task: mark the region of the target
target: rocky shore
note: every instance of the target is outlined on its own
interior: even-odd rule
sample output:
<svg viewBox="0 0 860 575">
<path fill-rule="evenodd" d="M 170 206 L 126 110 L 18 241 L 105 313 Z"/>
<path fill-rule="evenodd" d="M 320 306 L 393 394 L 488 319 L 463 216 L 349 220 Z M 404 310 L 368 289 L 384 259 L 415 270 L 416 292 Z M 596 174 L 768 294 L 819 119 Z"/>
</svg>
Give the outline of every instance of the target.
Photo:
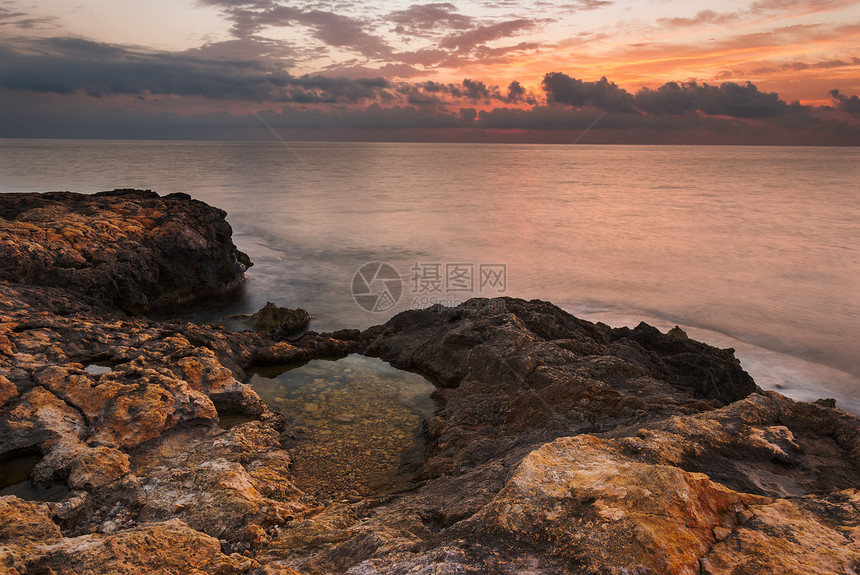
<svg viewBox="0 0 860 575">
<path fill-rule="evenodd" d="M 251 261 L 234 247 L 224 212 L 183 195 L 122 190 L 91 196 L 66 193 L 0 194 L 0 469 L 26 455 L 38 461 L 28 475 L 33 486 L 60 485 L 64 491 L 59 501 L 27 501 L 13 495 L 0 497 L 0 575 L 55 573 L 329 574 L 484 573 L 683 574 L 860 573 L 860 419 L 825 402 L 803 403 L 759 389 L 732 354 L 689 339 L 680 329 L 665 334 L 647 325 L 618 329 L 577 319 L 550 303 L 515 299 L 473 300 L 461 307 L 404 312 L 381 326 L 280 340 L 279 330 L 232 332 L 218 326 L 154 320 L 140 314 L 231 291 Z M 397 492 L 310 494 L 296 487 L 294 457 L 309 457 L 293 421 L 260 398 L 247 375 L 253 366 L 287 364 L 355 354 L 381 358 L 396 367 L 426 375 L 435 385 L 436 414 L 423 425 L 423 455 L 408 466 L 411 481 Z"/>
</svg>

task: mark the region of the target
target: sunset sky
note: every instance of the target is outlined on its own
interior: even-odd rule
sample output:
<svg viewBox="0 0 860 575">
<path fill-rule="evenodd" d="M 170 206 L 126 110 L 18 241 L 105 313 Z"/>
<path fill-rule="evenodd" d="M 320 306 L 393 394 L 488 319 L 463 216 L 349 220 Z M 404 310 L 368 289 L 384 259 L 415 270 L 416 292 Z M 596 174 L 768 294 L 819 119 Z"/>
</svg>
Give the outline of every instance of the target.
<svg viewBox="0 0 860 575">
<path fill-rule="evenodd" d="M 461 3 L 420 3 L 380 0 L 372 3 L 263 0 L 0 0 L 0 136 L 31 137 L 259 138 L 267 123 L 286 138 L 506 141 L 566 141 L 571 133 L 594 124 L 593 142 L 860 143 L 860 1 L 728 0 L 721 2 L 665 0 L 630 1 L 620 0 L 507 0 Z"/>
</svg>

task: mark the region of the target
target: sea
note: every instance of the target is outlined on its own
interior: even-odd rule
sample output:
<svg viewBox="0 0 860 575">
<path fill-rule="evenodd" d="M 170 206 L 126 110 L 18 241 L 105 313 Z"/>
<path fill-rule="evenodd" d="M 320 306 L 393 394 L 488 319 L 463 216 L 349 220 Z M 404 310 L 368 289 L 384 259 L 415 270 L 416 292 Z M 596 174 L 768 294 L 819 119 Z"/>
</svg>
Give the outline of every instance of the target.
<svg viewBox="0 0 860 575">
<path fill-rule="evenodd" d="M 206 309 L 188 309 L 188 319 L 231 323 L 225 316 L 256 311 L 267 302 L 310 310 L 314 331 L 369 327 L 405 310 L 434 304 L 455 305 L 472 297 L 506 296 L 548 300 L 581 318 L 614 326 L 648 323 L 664 331 L 678 325 L 692 337 L 721 348 L 731 348 L 759 385 L 798 399 L 836 398 L 838 407 L 860 414 L 860 148 L 812 147 L 654 146 L 287 142 L 273 141 L 237 142 L 45 140 L 0 139 L 0 191 L 72 191 L 88 193 L 119 188 L 144 188 L 162 193 L 183 192 L 225 210 L 237 245 L 255 262 L 237 299 Z"/>
</svg>

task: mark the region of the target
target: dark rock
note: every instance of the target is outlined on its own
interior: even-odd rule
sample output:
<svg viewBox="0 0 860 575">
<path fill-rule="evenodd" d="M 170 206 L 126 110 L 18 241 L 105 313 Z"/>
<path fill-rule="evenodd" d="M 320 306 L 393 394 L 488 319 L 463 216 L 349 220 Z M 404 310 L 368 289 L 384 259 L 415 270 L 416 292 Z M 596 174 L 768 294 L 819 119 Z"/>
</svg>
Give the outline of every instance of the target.
<svg viewBox="0 0 860 575">
<path fill-rule="evenodd" d="M 222 211 L 190 198 L 187 194 L 171 194 L 162 198 L 152 191 L 115 190 L 91 195 L 62 192 L 42 194 L 14 193 L 0 195 L 0 280 L 31 285 L 56 286 L 76 292 L 86 299 L 136 314 L 230 291 L 242 281 L 244 271 L 252 264 L 247 256 L 236 249 L 231 239 L 232 231 Z"/>
<path fill-rule="evenodd" d="M 749 375 L 741 369 L 732 349 L 721 350 L 681 336 L 677 331 L 668 335 L 643 322 L 632 330 L 626 327 L 612 330 L 612 340 L 617 341 L 631 341 L 640 345 L 649 354 L 644 354 L 643 360 L 655 374 L 677 386 L 692 389 L 697 397 L 718 400 L 725 403 L 735 401 L 760 390 Z"/>
<path fill-rule="evenodd" d="M 282 339 L 295 334 L 308 326 L 311 318 L 309 313 L 302 308 L 292 309 L 280 307 L 271 302 L 267 302 L 265 306 L 250 316 L 247 320 L 259 334 L 275 339 Z"/>
</svg>

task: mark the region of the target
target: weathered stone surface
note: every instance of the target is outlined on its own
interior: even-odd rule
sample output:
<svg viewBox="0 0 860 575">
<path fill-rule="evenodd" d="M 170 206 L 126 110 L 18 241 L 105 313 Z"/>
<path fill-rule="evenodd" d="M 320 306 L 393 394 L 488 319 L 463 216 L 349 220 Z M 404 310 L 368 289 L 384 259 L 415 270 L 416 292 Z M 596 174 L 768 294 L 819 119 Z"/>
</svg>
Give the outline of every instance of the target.
<svg viewBox="0 0 860 575">
<path fill-rule="evenodd" d="M 116 449 L 104 446 L 98 446 L 88 450 L 76 459 L 68 478 L 68 484 L 71 489 L 88 490 L 93 490 L 101 488 L 125 476 L 130 471 L 128 455 Z"/>
<path fill-rule="evenodd" d="M 232 230 L 224 218 L 225 213 L 183 194 L 173 194 L 162 197 L 153 192 L 136 190 L 115 190 L 93 195 L 60 192 L 47 194 L 0 194 L 0 279 L 14 283 L 48 286 L 60 286 L 130 313 L 137 313 L 227 291 L 239 282 L 251 261 L 231 241 Z"/>
<path fill-rule="evenodd" d="M 59 526 L 54 523 L 48 504 L 24 501 L 14 496 L 0 497 L 0 515 L 3 519 L 0 523 L 0 545 L 9 545 L 18 542 L 40 541 L 49 542 L 60 539 L 62 535 Z"/>
<path fill-rule="evenodd" d="M 4 376 L 0 376 L 0 407 L 3 407 L 9 400 L 18 395 L 17 387 Z"/>
<path fill-rule="evenodd" d="M 76 229 L 86 221 L 97 237 L 125 237 L 110 258 L 141 265 L 159 258 L 149 249 L 204 245 L 158 210 L 173 201 L 198 236 L 233 246 L 217 212 L 188 209 L 189 200 L 132 193 L 86 203 L 68 195 L 24 195 L 0 205 L 8 254 L 21 261 L 16 283 L 0 283 L 0 461 L 23 453 L 43 456 L 30 475 L 33 483 L 63 482 L 73 490 L 59 503 L 38 503 L 0 497 L 0 573 L 201 573 L 283 574 L 528 573 L 639 574 L 860 573 L 860 425 L 857 418 L 826 403 L 800 403 L 757 388 L 731 353 L 689 339 L 679 328 L 665 335 L 647 325 L 621 330 L 580 320 L 546 302 L 509 299 L 474 300 L 461 307 L 407 312 L 364 332 L 307 333 L 299 341 L 277 342 L 261 333 L 233 333 L 216 326 L 124 316 L 116 312 L 148 289 L 142 276 L 130 274 L 122 284 L 123 265 L 92 267 L 97 257 Z M 302 440 L 288 419 L 263 402 L 249 384 L 245 369 L 254 363 L 291 363 L 358 352 L 434 378 L 437 409 L 424 431 L 425 449 L 408 490 L 358 497 L 348 492 L 320 501 L 294 487 L 290 446 Z M 119 204 L 99 208 L 103 201 L 126 203 L 127 230 L 115 221 Z M 239 258 L 227 249 L 218 256 L 228 268 Z M 237 426 L 221 430 L 217 420 L 236 415 Z M 107 300 L 88 291 L 107 284 Z M 88 279 L 53 288 L 65 277 Z"/>
<path fill-rule="evenodd" d="M 794 499 L 781 499 L 767 505 L 754 505 L 749 508 L 750 519 L 715 544 L 700 561 L 702 575 L 727 575 L 739 573 L 800 573 L 816 575 L 857 572 L 860 562 L 860 496 L 856 488 L 818 497 L 810 496 Z"/>
<path fill-rule="evenodd" d="M 274 339 L 280 339 L 285 338 L 307 327 L 311 318 L 307 310 L 301 308 L 293 309 L 280 307 L 271 302 L 267 302 L 265 306 L 250 316 L 247 320 L 257 332 Z"/>
<path fill-rule="evenodd" d="M 31 573 L 86 573 L 110 575 L 139 575 L 145 573 L 184 573 L 198 575 L 233 575 L 246 574 L 260 566 L 255 561 L 237 554 L 226 555 L 222 553 L 218 540 L 190 528 L 179 520 L 146 524 L 115 534 L 95 534 L 63 539 L 53 543 L 31 548 L 22 561 Z"/>
<path fill-rule="evenodd" d="M 76 444 L 87 432 L 87 426 L 79 413 L 55 395 L 41 387 L 35 387 L 15 401 L 9 402 L 0 412 L 0 457 L 28 451 L 38 450 L 44 453 L 49 451 L 61 444 Z"/>
<path fill-rule="evenodd" d="M 737 493 L 709 480 L 706 475 L 686 472 L 676 467 L 641 463 L 622 454 L 623 444 L 586 435 L 573 438 L 561 438 L 529 454 L 521 463 L 510 480 L 488 506 L 458 526 L 457 530 L 470 534 L 484 531 L 484 536 L 507 540 L 513 545 L 530 540 L 551 542 L 553 559 L 579 566 L 585 572 L 640 572 L 697 574 L 700 560 L 716 541 L 715 530 L 735 530 L 749 505 L 771 503 L 768 498 Z"/>
</svg>

